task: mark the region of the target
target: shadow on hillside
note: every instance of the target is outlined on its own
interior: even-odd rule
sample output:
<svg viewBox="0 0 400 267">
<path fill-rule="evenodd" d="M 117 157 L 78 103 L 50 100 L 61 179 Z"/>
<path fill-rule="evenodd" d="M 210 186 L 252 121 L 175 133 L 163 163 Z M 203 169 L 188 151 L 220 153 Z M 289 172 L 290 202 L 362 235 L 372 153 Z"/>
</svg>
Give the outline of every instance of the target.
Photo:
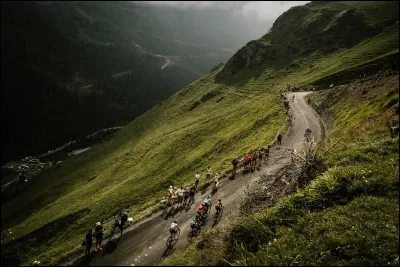
<svg viewBox="0 0 400 267">
<path fill-rule="evenodd" d="M 391 69 L 393 71 L 398 71 L 398 64 L 396 64 L 399 59 L 399 53 L 393 53 L 370 62 L 346 69 L 333 74 L 328 75 L 319 79 L 319 80 L 313 82 L 312 85 L 320 89 L 323 88 L 328 88 L 332 84 L 343 84 L 351 82 L 365 76 L 369 76 L 375 74 L 379 71 L 383 71 L 387 69 Z"/>
<path fill-rule="evenodd" d="M 22 255 L 26 255 L 36 250 L 38 244 L 46 244 L 60 232 L 64 231 L 65 225 L 70 225 L 74 223 L 81 218 L 90 212 L 90 209 L 86 208 L 62 217 L 50 222 L 35 230 L 15 240 L 10 241 L 6 246 L 2 246 L 2 262 L 3 264 L 3 259 L 12 262 L 22 262 Z"/>
</svg>

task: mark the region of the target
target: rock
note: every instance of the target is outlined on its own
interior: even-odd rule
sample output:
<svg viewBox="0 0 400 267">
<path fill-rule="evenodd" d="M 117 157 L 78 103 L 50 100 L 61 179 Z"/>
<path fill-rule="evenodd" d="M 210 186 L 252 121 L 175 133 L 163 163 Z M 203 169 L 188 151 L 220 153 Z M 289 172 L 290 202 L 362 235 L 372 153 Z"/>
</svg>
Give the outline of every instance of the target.
<svg viewBox="0 0 400 267">
<path fill-rule="evenodd" d="M 224 68 L 217 74 L 216 78 L 219 79 L 229 76 L 233 75 L 244 68 L 249 68 L 253 66 L 257 66 L 266 63 L 266 59 L 273 59 L 275 56 L 275 52 L 270 44 L 260 41 L 254 40 L 249 42 L 243 47 L 238 51 L 235 54 L 226 64 Z"/>
</svg>

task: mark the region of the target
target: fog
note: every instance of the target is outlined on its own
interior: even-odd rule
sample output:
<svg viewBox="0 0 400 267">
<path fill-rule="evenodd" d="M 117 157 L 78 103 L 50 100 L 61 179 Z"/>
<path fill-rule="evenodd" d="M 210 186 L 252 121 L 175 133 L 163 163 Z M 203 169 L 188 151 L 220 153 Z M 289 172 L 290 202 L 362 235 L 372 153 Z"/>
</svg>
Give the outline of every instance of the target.
<svg viewBox="0 0 400 267">
<path fill-rule="evenodd" d="M 226 10 L 230 12 L 235 15 L 238 15 L 257 20 L 267 22 L 272 22 L 284 12 L 290 8 L 295 6 L 303 5 L 311 1 L 145 1 L 141 3 L 145 3 L 149 5 L 169 6 L 184 9 L 192 8 L 197 9 L 217 8 Z"/>
</svg>

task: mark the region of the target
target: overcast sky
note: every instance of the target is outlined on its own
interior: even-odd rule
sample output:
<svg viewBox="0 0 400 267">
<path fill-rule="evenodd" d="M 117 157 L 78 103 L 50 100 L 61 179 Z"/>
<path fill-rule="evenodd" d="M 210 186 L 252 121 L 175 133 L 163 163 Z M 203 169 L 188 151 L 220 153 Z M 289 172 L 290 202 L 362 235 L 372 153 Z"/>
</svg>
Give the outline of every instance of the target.
<svg viewBox="0 0 400 267">
<path fill-rule="evenodd" d="M 248 17 L 257 18 L 263 21 L 273 21 L 283 13 L 293 6 L 303 5 L 311 1 L 144 1 L 149 4 L 156 5 L 162 5 L 171 6 L 179 8 L 220 8 L 231 11 L 234 15 L 243 15 Z"/>
</svg>

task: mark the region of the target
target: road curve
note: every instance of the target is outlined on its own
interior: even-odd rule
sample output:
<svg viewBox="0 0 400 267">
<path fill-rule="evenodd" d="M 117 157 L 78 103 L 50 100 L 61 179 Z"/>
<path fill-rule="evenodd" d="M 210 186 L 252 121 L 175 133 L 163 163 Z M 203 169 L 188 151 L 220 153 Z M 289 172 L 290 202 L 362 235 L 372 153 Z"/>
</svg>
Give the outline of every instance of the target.
<svg viewBox="0 0 400 267">
<path fill-rule="evenodd" d="M 105 245 L 104 250 L 89 258 L 85 258 L 75 261 L 72 265 L 113 266 L 117 266 L 122 265 L 126 266 L 155 265 L 161 261 L 167 252 L 172 253 L 166 249 L 166 241 L 169 235 L 169 226 L 173 218 L 177 220 L 181 231 L 180 238 L 175 246 L 174 250 L 182 250 L 188 243 L 187 237 L 189 230 L 189 225 L 191 220 L 195 214 L 197 208 L 205 198 L 209 194 L 210 190 L 204 193 L 197 193 L 195 199 L 195 203 L 187 210 L 180 211 L 174 216 L 167 219 L 164 214 L 160 212 L 133 227 L 128 231 L 118 240 L 114 240 Z M 272 172 L 290 164 L 290 153 L 286 153 L 295 147 L 297 151 L 302 151 L 302 143 L 305 131 L 308 127 L 312 130 L 312 134 L 318 142 L 323 138 L 326 133 L 325 128 L 321 120 L 314 110 L 307 104 L 303 97 L 311 92 L 288 93 L 291 109 L 293 113 L 293 122 L 282 140 L 282 145 L 279 147 L 273 147 L 269 165 L 263 165 L 261 171 L 257 171 L 246 175 L 237 174 L 235 179 L 231 180 L 225 178 L 221 179 L 218 191 L 212 198 L 213 205 L 219 197 L 222 199 L 224 204 L 224 216 L 239 207 L 240 203 L 240 196 L 244 195 L 243 191 L 248 183 L 252 184 L 259 179 L 261 173 Z M 213 217 L 215 210 L 213 209 L 208 221 L 201 231 L 204 231 L 213 225 Z M 293 94 L 296 98 L 292 101 Z"/>
</svg>

